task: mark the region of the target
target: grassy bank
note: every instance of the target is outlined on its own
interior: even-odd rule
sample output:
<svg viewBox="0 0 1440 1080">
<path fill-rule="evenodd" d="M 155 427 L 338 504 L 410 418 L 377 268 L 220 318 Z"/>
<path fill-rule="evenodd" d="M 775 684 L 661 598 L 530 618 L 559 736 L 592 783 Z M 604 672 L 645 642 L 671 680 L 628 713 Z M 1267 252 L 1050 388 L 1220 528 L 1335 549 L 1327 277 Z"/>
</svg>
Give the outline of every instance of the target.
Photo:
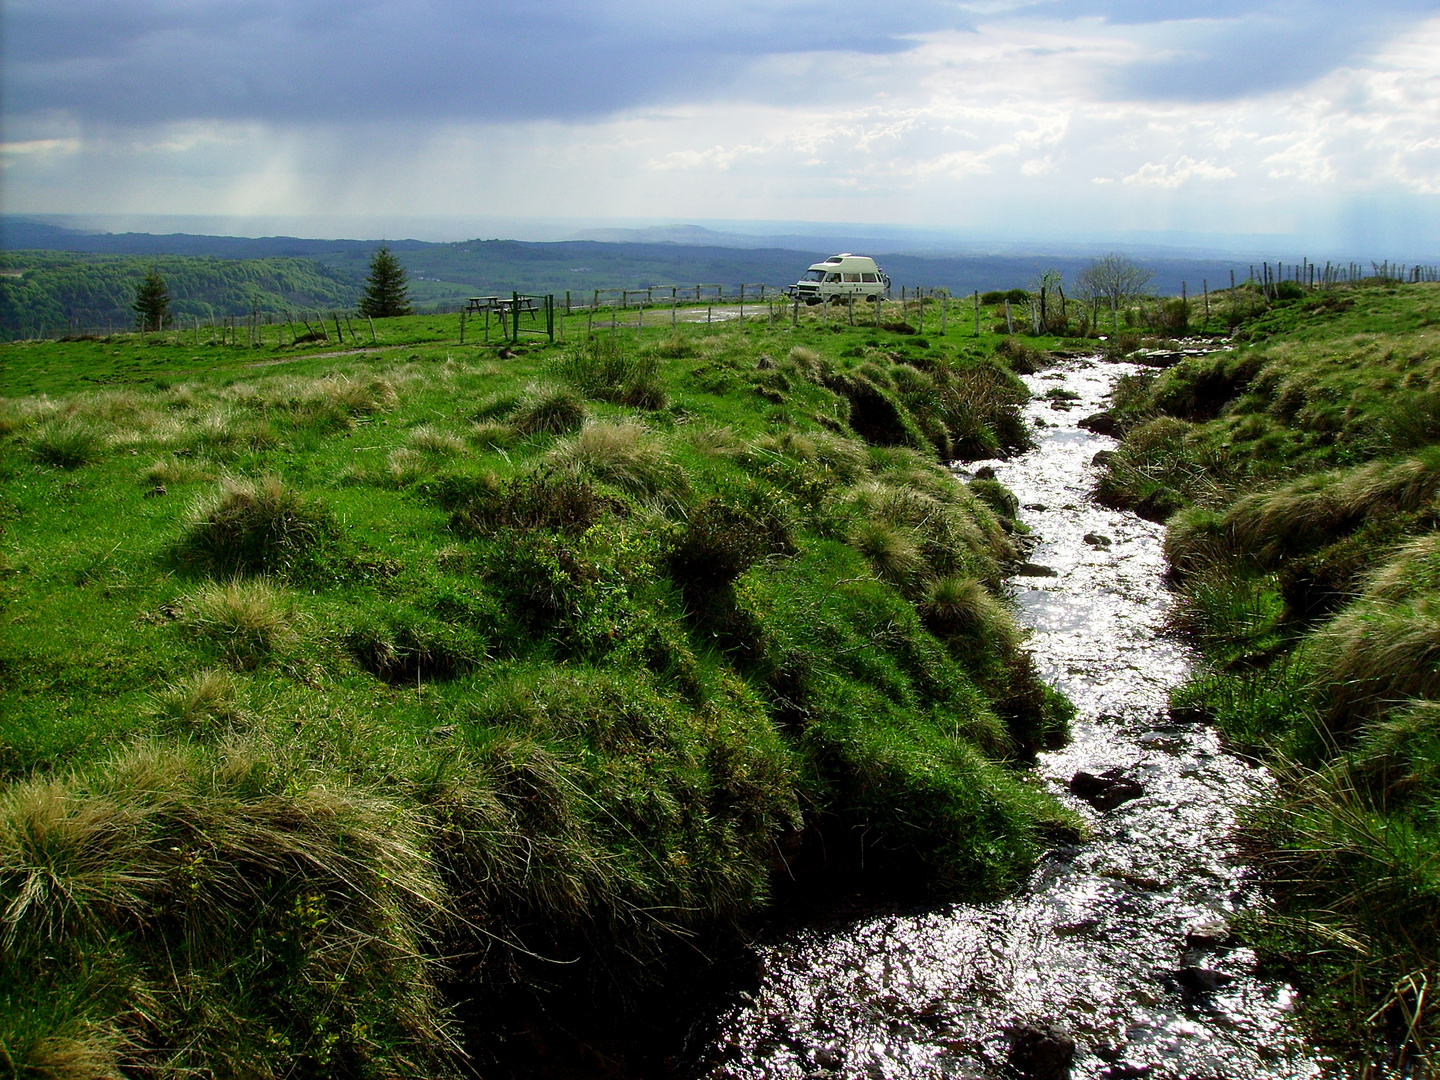
<svg viewBox="0 0 1440 1080">
<path fill-rule="evenodd" d="M 1440 923 L 1440 548 L 1440 286 L 1369 281 L 1264 304 L 1253 293 L 1233 350 L 1187 360 L 1161 373 L 1121 381 L 1110 411 L 1127 435 L 1100 480 L 1099 495 L 1114 505 L 1149 508 L 1168 518 L 1167 552 L 1179 591 L 1175 628 L 1200 644 L 1208 663 L 1175 697 L 1174 707 L 1214 716 L 1232 744 L 1269 762 L 1282 782 L 1277 798 L 1248 816 L 1245 840 L 1268 876 L 1273 907 L 1252 914 L 1249 935 L 1273 965 L 1302 982 L 1313 1031 L 1360 1071 L 1403 1060 L 1430 1069 L 1440 1023 L 1433 1001 Z"/>
<path fill-rule="evenodd" d="M 1015 764 L 1063 734 L 1068 707 L 1037 679 L 997 583 L 1016 553 L 1006 491 L 959 483 L 936 460 L 991 455 L 1024 445 L 1020 385 L 991 341 L 818 325 L 607 335 L 509 350 L 459 344 L 448 322 L 423 317 L 379 323 L 375 352 L 218 346 L 183 336 L 8 345 L 0 359 L 0 930 L 0 1056 L 15 1075 L 443 1076 L 505 1053 L 501 1015 L 554 997 L 623 1001 L 674 959 L 712 952 L 767 901 L 774 881 L 821 872 L 874 872 L 952 894 L 990 894 L 1015 882 L 1047 840 L 1076 826 Z"/>
</svg>

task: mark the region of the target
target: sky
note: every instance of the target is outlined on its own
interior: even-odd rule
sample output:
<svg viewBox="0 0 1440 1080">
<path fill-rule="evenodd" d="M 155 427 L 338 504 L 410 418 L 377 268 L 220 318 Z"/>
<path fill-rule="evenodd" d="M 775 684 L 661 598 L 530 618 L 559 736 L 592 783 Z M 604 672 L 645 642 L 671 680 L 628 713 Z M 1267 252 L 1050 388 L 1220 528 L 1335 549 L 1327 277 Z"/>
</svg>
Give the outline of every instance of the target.
<svg viewBox="0 0 1440 1080">
<path fill-rule="evenodd" d="M 458 240 L 505 224 L 513 235 L 579 225 L 685 223 L 846 223 L 926 229 L 979 239 L 1095 242 L 1143 236 L 1293 258 L 1343 256 L 1440 261 L 1440 0 L 1047 0 L 785 0 L 528 0 L 4 0 L 0 8 L 0 208 L 6 213 L 106 217 L 180 215 L 307 235 L 411 235 Z"/>
</svg>

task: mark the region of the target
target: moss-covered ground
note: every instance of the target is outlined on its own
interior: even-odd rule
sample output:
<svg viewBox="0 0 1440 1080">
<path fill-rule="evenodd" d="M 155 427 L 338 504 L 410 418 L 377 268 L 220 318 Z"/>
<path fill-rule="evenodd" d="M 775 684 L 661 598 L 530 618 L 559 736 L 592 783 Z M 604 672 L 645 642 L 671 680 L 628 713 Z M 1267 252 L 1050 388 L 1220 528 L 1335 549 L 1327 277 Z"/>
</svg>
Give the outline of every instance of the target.
<svg viewBox="0 0 1440 1080">
<path fill-rule="evenodd" d="M 1267 303 L 1247 288 L 1236 304 L 1245 313 L 1231 350 L 1194 358 L 1153 376 L 1124 379 L 1110 409 L 1127 433 L 1098 485 L 1103 500 L 1170 514 L 1167 547 L 1179 597 L 1175 626 L 1202 646 L 1207 663 L 1175 696 L 1174 707 L 1214 717 L 1233 745 L 1274 765 L 1282 784 L 1273 803 L 1250 810 L 1244 839 L 1268 878 L 1273 907 L 1251 913 L 1248 933 L 1270 963 L 1302 983 L 1311 1030 L 1360 1076 L 1385 1066 L 1431 1076 L 1440 1021 L 1435 1005 L 1440 930 L 1440 444 L 1440 286 L 1369 280 Z"/>
<path fill-rule="evenodd" d="M 14 1076 L 449 1076 L 505 1053 L 502 1016 L 553 1000 L 625 1001 L 683 956 L 712 955 L 767 903 L 775 879 L 864 869 L 949 894 L 987 895 L 1015 883 L 1049 839 L 1076 827 L 1019 765 L 1064 732 L 1068 706 L 1040 683 L 998 588 L 1003 566 L 1017 557 L 1006 491 L 963 485 L 936 462 L 1001 454 L 1025 444 L 1011 357 L 952 320 L 947 337 L 829 323 L 806 311 L 798 323 L 587 334 L 573 317 L 562 342 L 460 346 L 454 316 L 381 322 L 373 349 L 220 345 L 182 334 L 4 346 L 0 355 L 0 1059 Z"/>
</svg>

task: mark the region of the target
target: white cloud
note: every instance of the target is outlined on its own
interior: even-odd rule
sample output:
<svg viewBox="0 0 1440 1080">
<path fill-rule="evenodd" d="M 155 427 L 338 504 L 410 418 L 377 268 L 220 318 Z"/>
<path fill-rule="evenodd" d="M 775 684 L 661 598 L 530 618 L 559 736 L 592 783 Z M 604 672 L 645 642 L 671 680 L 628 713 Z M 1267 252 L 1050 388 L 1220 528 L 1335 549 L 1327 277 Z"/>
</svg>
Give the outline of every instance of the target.
<svg viewBox="0 0 1440 1080">
<path fill-rule="evenodd" d="M 1176 188 L 1192 180 L 1221 180 L 1233 178 L 1238 174 L 1229 166 L 1218 166 L 1211 160 L 1197 161 L 1187 155 L 1181 155 L 1172 162 L 1145 163 L 1132 174 L 1124 176 L 1121 180 L 1122 184 L 1168 188 Z"/>
</svg>

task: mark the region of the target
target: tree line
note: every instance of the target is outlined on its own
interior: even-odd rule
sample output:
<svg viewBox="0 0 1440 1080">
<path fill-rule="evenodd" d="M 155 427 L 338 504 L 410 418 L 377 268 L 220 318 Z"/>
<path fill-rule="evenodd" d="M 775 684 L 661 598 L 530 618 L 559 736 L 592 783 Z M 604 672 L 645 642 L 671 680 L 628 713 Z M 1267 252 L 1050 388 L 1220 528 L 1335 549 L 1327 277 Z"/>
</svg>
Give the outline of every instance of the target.
<svg viewBox="0 0 1440 1080">
<path fill-rule="evenodd" d="M 206 320 L 293 309 L 355 309 L 362 296 L 365 283 L 312 260 L 282 257 L 248 260 L 185 256 L 155 257 L 31 251 L 0 252 L 0 331 L 8 334 L 63 326 L 131 328 L 139 326 L 137 295 L 152 272 L 162 280 L 170 299 L 164 310 L 168 319 Z"/>
</svg>

